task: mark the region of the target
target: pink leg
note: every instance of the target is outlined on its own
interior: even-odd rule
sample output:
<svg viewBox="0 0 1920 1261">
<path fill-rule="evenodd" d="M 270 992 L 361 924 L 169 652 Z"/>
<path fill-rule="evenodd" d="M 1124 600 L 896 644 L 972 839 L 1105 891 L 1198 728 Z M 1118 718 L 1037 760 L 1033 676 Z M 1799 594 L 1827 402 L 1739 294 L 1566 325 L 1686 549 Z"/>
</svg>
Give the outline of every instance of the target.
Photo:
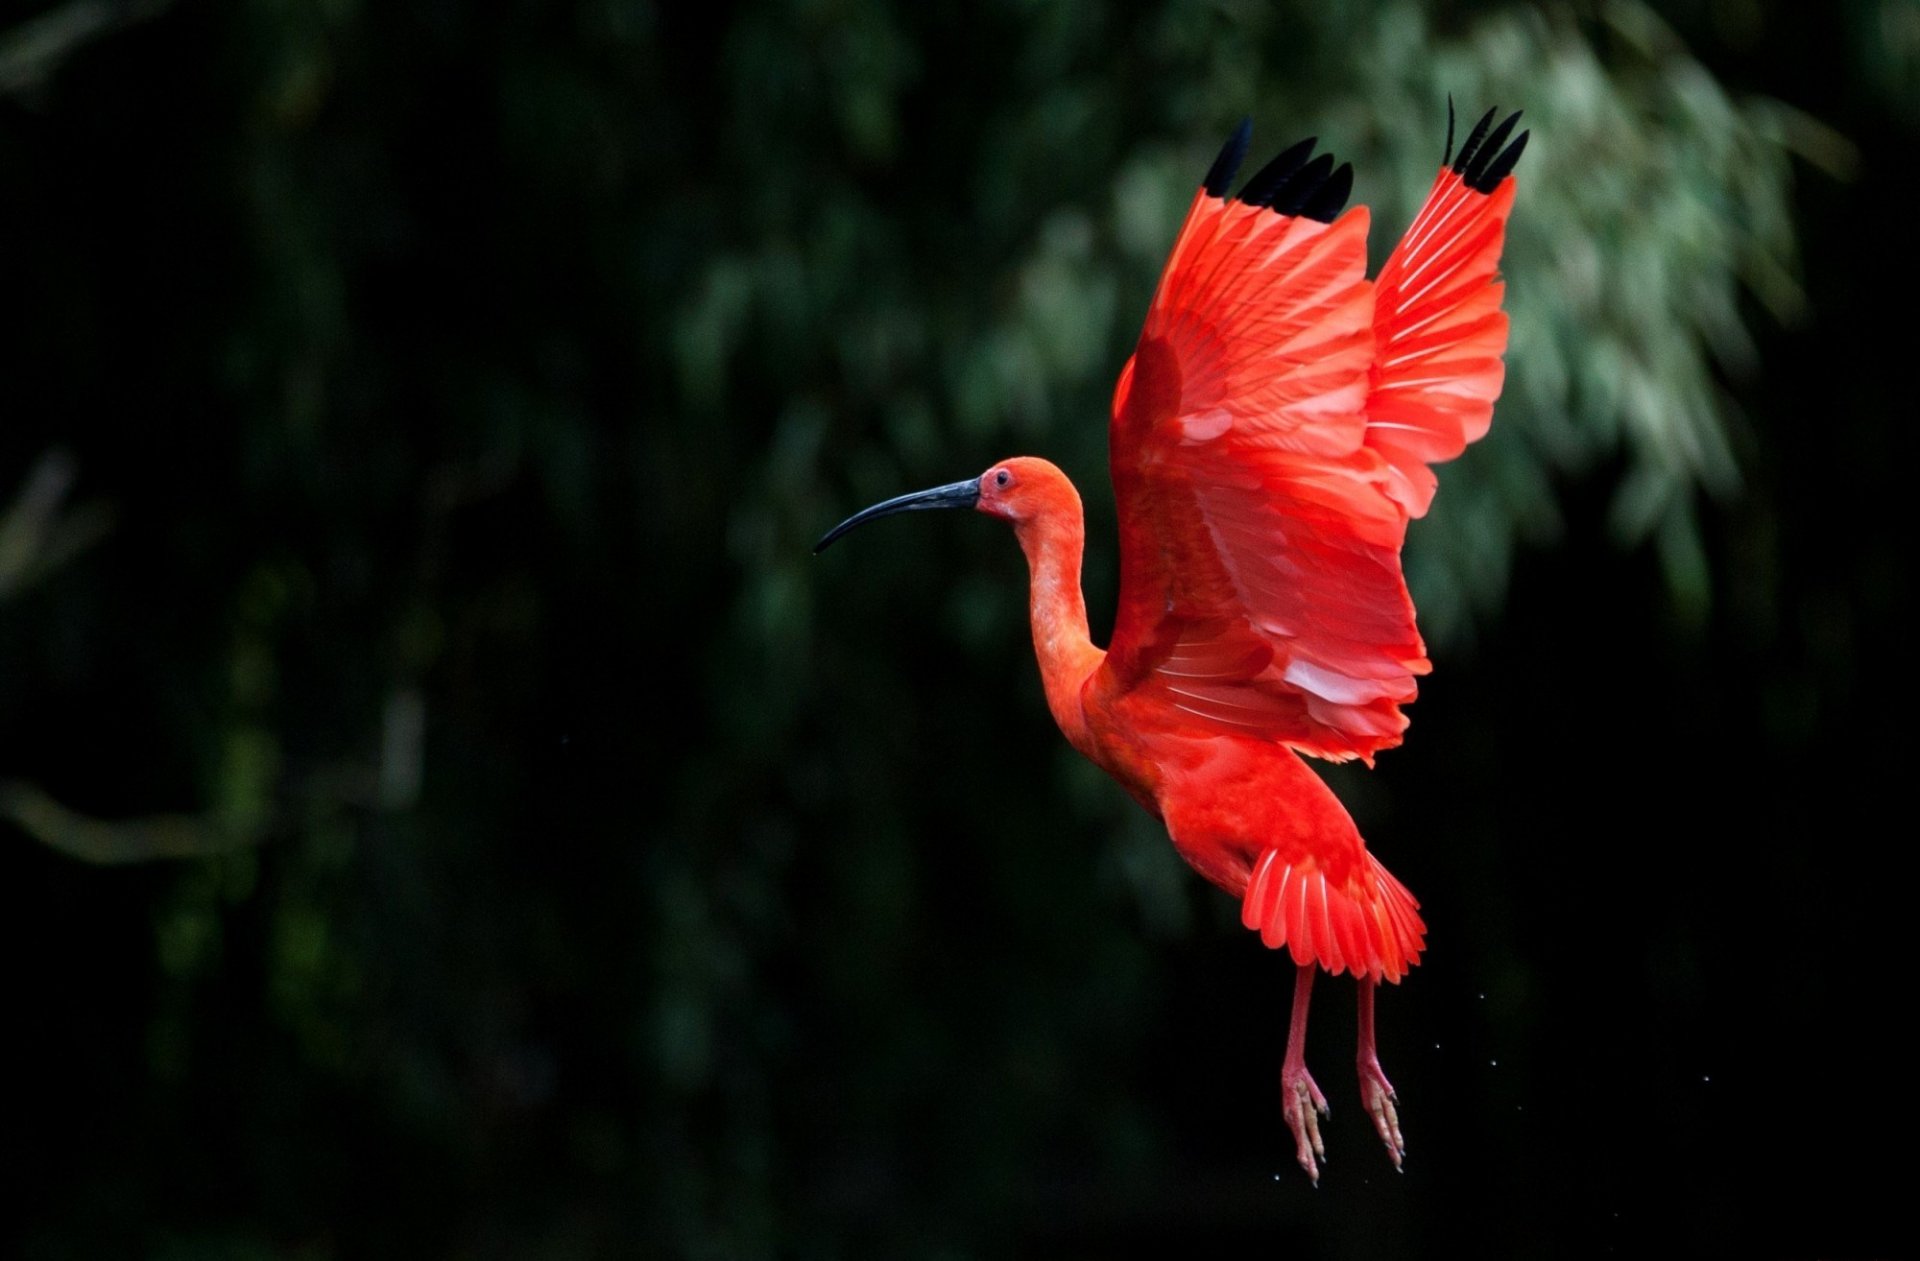
<svg viewBox="0 0 1920 1261">
<path fill-rule="evenodd" d="M 1397 1169 L 1401 1168 L 1405 1152 L 1405 1143 L 1400 1130 L 1396 1106 L 1397 1098 L 1392 1086 L 1381 1069 L 1376 1053 L 1374 1023 L 1374 1000 L 1376 981 L 1369 976 L 1359 981 L 1357 1062 L 1362 1100 Z"/>
<path fill-rule="evenodd" d="M 1316 965 L 1310 964 L 1298 967 L 1288 1042 L 1282 1072 L 1283 1116 L 1296 1141 L 1296 1159 L 1317 1186 L 1319 1170 L 1315 1158 L 1326 1159 L 1319 1129 L 1319 1118 L 1328 1114 L 1328 1106 L 1325 1098 L 1307 1071 L 1304 1062 L 1307 1014 Z"/>
</svg>

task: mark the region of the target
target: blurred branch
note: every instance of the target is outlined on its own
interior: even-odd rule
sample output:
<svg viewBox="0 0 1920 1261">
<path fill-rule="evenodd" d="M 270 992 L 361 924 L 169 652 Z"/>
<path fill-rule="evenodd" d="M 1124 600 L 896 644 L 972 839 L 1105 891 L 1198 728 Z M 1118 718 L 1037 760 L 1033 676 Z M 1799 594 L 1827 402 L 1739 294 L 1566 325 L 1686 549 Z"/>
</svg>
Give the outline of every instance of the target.
<svg viewBox="0 0 1920 1261">
<path fill-rule="evenodd" d="M 310 807 L 296 817 L 330 817 L 357 811 L 404 812 L 417 807 L 423 778 L 426 701 L 417 688 L 402 688 L 391 694 L 383 712 L 377 752 L 372 762 L 345 761 L 303 778 L 289 780 L 276 736 L 261 726 L 243 723 L 226 731 L 212 807 L 202 813 L 154 815 L 107 821 L 70 809 L 34 784 L 19 780 L 0 780 L 0 820 L 11 821 L 36 840 L 68 856 L 100 865 L 201 857 L 255 846 L 290 817 L 284 806 L 290 797 Z"/>
<path fill-rule="evenodd" d="M 210 855 L 251 846 L 260 838 L 257 830 L 237 831 L 205 815 L 165 814 L 111 822 L 71 810 L 34 785 L 19 781 L 0 782 L 0 818 L 7 819 L 47 846 L 73 858 L 100 865 L 132 863 Z"/>
</svg>

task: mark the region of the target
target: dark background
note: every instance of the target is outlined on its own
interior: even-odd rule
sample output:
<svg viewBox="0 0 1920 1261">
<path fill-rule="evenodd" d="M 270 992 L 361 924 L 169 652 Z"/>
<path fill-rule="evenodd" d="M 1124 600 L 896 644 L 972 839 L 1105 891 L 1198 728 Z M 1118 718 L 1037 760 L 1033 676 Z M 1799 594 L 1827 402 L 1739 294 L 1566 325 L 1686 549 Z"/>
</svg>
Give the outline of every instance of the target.
<svg viewBox="0 0 1920 1261">
<path fill-rule="evenodd" d="M 0 36 L 0 992 L 9 1057 L 0 1253 L 30 1257 L 1102 1256 L 1237 1249 L 1343 1256 L 1645 1252 L 1831 1257 L 1911 1249 L 1907 999 L 1913 493 L 1912 169 L 1920 117 L 1920 12 L 1907 3 L 1316 6 L 787 3 L 418 5 L 183 3 L 10 5 Z M 1401 1095 L 1410 1160 L 1396 1177 L 1357 1106 L 1350 983 L 1319 985 L 1309 1062 L 1333 1103 L 1328 1170 L 1315 1191 L 1293 1165 L 1276 1089 L 1291 976 L 1119 791 L 1073 756 L 1047 721 L 1026 641 L 1020 556 L 999 525 L 950 515 L 888 521 L 815 561 L 811 540 L 851 509 L 1028 452 L 1061 462 L 1087 493 L 1096 638 L 1113 600 L 1103 409 L 1183 205 L 1223 134 L 1251 111 L 1259 156 L 1309 131 L 1356 164 L 1382 253 L 1432 175 L 1450 91 L 1463 107 L 1526 105 L 1534 130 L 1506 264 L 1516 328 L 1493 435 L 1453 467 L 1409 557 L 1436 660 L 1405 747 L 1337 780 L 1378 854 L 1421 897 L 1432 932 L 1425 965 L 1381 998 L 1381 1056 Z"/>
</svg>

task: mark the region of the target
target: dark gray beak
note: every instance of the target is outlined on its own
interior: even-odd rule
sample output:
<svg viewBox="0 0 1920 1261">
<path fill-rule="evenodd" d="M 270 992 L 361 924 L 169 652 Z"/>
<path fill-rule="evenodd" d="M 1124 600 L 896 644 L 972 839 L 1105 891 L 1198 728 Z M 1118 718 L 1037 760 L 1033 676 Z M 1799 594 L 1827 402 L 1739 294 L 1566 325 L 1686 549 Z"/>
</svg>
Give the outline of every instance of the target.
<svg viewBox="0 0 1920 1261">
<path fill-rule="evenodd" d="M 977 478 L 904 495 L 873 505 L 850 517 L 826 533 L 815 546 L 814 553 L 818 554 L 848 532 L 872 520 L 903 512 L 933 509 L 974 509 L 980 498 L 979 482 Z"/>
</svg>

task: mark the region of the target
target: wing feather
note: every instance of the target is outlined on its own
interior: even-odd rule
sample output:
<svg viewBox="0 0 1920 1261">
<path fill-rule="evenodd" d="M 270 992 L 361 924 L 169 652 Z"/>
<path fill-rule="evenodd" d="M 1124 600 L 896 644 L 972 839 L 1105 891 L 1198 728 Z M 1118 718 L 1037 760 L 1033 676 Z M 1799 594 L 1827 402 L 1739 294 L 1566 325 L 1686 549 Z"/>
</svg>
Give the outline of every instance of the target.
<svg viewBox="0 0 1920 1261">
<path fill-rule="evenodd" d="M 1328 223 L 1226 198 L 1227 176 L 1200 189 L 1174 247 L 1136 349 L 1119 377 L 1110 424 L 1111 462 L 1122 536 L 1120 608 L 1108 657 L 1090 685 L 1113 694 L 1144 690 L 1158 695 L 1179 721 L 1253 732 L 1330 759 L 1366 757 L 1399 741 L 1417 677 L 1429 668 L 1399 564 L 1405 526 L 1431 499 L 1430 461 L 1448 458 L 1484 432 L 1499 385 L 1507 325 L 1494 279 L 1512 181 L 1488 197 L 1448 170 L 1375 287 L 1364 278 L 1367 213 L 1358 207 Z"/>
<path fill-rule="evenodd" d="M 1455 457 L 1487 432 L 1503 382 L 1508 320 L 1501 308 L 1504 288 L 1495 277 L 1516 185 L 1508 175 L 1489 194 L 1471 186 L 1460 171 L 1442 168 L 1416 221 L 1386 262 L 1376 282 L 1376 360 L 1371 375 L 1366 444 L 1383 455 L 1393 470 L 1388 492 L 1414 517 L 1425 515 L 1438 482 L 1430 466 Z"/>
</svg>

